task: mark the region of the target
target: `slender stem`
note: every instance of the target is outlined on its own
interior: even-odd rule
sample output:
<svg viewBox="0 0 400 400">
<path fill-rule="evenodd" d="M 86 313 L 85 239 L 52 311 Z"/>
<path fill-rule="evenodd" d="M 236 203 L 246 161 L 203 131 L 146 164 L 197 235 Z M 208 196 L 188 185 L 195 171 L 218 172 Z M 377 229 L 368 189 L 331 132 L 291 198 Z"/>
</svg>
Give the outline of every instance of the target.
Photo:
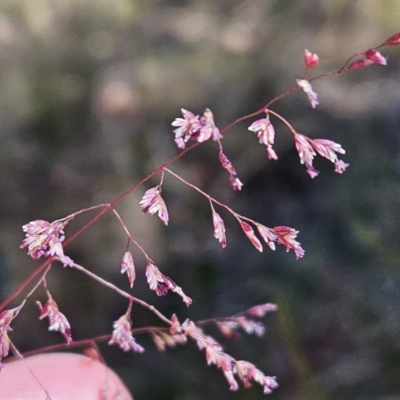
<svg viewBox="0 0 400 400">
<path fill-rule="evenodd" d="M 297 133 L 293 127 L 287 120 L 277 113 L 271 110 L 267 110 L 267 112 L 273 115 L 282 121 L 288 128 L 293 134 L 295 134 Z"/>
<path fill-rule="evenodd" d="M 166 171 L 186 185 L 192 188 L 201 194 L 211 202 L 217 204 L 226 209 L 232 214 L 237 217 L 237 216 L 242 217 L 230 208 L 230 207 L 223 203 L 217 200 L 206 193 L 196 186 L 190 183 L 184 179 L 167 168 L 165 168 L 165 172 Z"/>
<path fill-rule="evenodd" d="M 139 304 L 148 309 L 158 316 L 161 320 L 165 322 L 166 324 L 171 325 L 171 321 L 167 318 L 153 306 L 142 300 L 133 296 L 126 292 L 118 288 L 118 287 L 97 275 L 83 267 L 75 263 L 74 263 L 72 267 L 84 273 L 100 283 L 105 286 L 131 301 L 133 301 Z"/>
<path fill-rule="evenodd" d="M 74 218 L 79 215 L 83 213 L 91 211 L 95 209 L 105 207 L 109 207 L 109 204 L 105 203 L 106 204 L 100 204 L 89 207 L 78 211 L 73 213 L 69 216 L 68 216 L 63 219 Z"/>
<path fill-rule="evenodd" d="M 0 311 L 4 310 L 11 301 L 17 297 L 34 278 L 44 270 L 50 264 L 54 261 L 55 257 L 50 257 L 26 278 L 23 283 L 19 285 L 17 289 L 3 301 L 0 305 Z"/>
<path fill-rule="evenodd" d="M 224 128 L 220 130 L 221 134 L 223 134 L 239 123 L 250 118 L 257 116 L 262 113 L 264 112 L 265 107 L 263 107 L 263 108 L 257 111 L 252 113 L 238 118 Z"/>
<path fill-rule="evenodd" d="M 86 224 L 66 240 L 63 245 L 64 248 L 77 237 L 85 231 L 92 225 L 103 215 L 111 208 L 111 204 L 108 204 L 104 206 L 104 207 L 101 211 Z"/>
<path fill-rule="evenodd" d="M 103 342 L 111 339 L 112 334 L 103 334 L 90 339 L 85 339 L 71 342 L 70 344 L 66 343 L 60 343 L 25 352 L 21 353 L 23 357 L 28 357 L 39 353 L 52 352 L 58 350 L 68 349 L 94 345 L 93 343 Z M 149 333 L 162 331 L 166 331 L 168 328 L 160 327 L 143 327 L 141 328 L 137 328 L 131 329 L 132 334 L 135 335 L 145 333 Z M 14 360 L 17 357 L 10 357 L 5 360 L 1 361 L 6 364 Z"/>
<path fill-rule="evenodd" d="M 26 301 L 36 290 L 39 285 L 43 282 L 45 283 L 45 287 L 47 288 L 46 281 L 46 276 L 49 271 L 50 270 L 52 265 L 50 264 L 44 272 L 42 276 L 31 290 L 26 296 L 24 300 Z"/>
<path fill-rule="evenodd" d="M 140 250 L 143 254 L 147 260 L 151 260 L 150 258 L 142 246 L 133 238 L 125 224 L 117 211 L 113 208 L 113 212 L 122 226 L 128 237 L 130 241 L 132 241 Z"/>
</svg>

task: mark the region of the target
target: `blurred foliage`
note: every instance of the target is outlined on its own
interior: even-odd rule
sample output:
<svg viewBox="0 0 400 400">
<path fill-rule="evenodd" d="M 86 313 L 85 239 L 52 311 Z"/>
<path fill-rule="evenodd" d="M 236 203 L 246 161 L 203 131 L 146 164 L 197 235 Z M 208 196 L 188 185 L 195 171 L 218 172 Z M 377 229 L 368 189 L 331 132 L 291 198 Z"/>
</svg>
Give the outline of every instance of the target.
<svg viewBox="0 0 400 400">
<path fill-rule="evenodd" d="M 302 73 L 304 47 L 321 56 L 321 72 L 337 68 L 352 54 L 378 44 L 399 29 L 400 5 L 396 0 L 331 1 L 299 0 L 113 0 L 3 0 L 0 6 L 0 256 L 0 294 L 3 299 L 38 265 L 18 249 L 24 223 L 38 218 L 54 220 L 86 206 L 111 200 L 176 152 L 170 123 L 183 107 L 199 113 L 210 106 L 220 127 L 259 107 L 288 87 Z M 266 319 L 267 331 L 264 339 L 245 337 L 226 344 L 227 351 L 239 359 L 248 359 L 269 375 L 277 375 L 280 385 L 274 399 L 396 400 L 400 392 L 400 266 L 400 134 L 400 48 L 384 49 L 390 60 L 388 67 L 374 66 L 347 75 L 314 82 L 322 104 L 314 111 L 300 92 L 274 107 L 304 135 L 331 139 L 342 144 L 351 167 L 342 177 L 334 174 L 328 162 L 316 161 L 322 175 L 312 181 L 299 163 L 290 134 L 276 122 L 278 163 L 269 161 L 245 122 L 230 131 L 223 143 L 245 186 L 241 193 L 233 193 L 218 162 L 215 146 L 206 144 L 173 165 L 172 169 L 240 212 L 269 226 L 288 225 L 297 228 L 307 256 L 297 262 L 280 248 L 260 254 L 253 249 L 231 217 L 220 210 L 227 226 L 228 246 L 224 251 L 213 237 L 209 203 L 167 176 L 164 193 L 172 223 L 165 229 L 155 216 L 141 215 L 138 202 L 145 188 L 141 188 L 118 207 L 130 229 L 163 271 L 172 277 L 195 301 L 188 311 L 173 294 L 159 300 L 144 284 L 144 260 L 137 256 L 139 278 L 133 293 L 157 305 L 163 312 L 197 319 L 229 315 L 257 303 L 274 301 L 281 310 Z M 207 364 L 193 344 L 159 355 L 147 337 L 136 338 L 148 350 L 142 355 L 124 353 L 102 345 L 107 362 L 123 377 L 138 400 L 148 398 L 177 399 L 263 399 L 261 387 L 231 393 L 221 373 Z M 71 323 L 75 340 L 110 332 L 113 323 L 126 309 L 124 300 L 78 273 L 55 266 L 48 283 L 53 296 Z M 68 248 L 67 254 L 84 266 L 128 289 L 118 267 L 127 242 L 117 221 L 107 215 Z M 60 341 L 60 337 L 46 331 L 45 323 L 37 321 L 38 312 L 31 303 L 14 323 L 12 338 L 21 351 Z M 133 326 L 158 323 L 153 316 L 134 307 Z M 90 216 L 82 216 L 68 226 L 67 235 L 81 227 Z M 44 291 L 38 290 L 35 300 L 44 300 Z"/>
</svg>

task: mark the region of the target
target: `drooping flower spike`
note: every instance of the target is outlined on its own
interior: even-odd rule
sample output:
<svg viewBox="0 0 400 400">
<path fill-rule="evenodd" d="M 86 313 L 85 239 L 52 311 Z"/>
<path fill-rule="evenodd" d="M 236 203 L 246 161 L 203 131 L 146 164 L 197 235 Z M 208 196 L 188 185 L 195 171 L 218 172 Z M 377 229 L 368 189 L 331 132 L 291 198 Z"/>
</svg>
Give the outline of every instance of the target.
<svg viewBox="0 0 400 400">
<path fill-rule="evenodd" d="M 263 372 L 256 368 L 253 364 L 243 360 L 236 360 L 231 356 L 223 351 L 222 346 L 210 336 L 205 334 L 202 329 L 195 325 L 194 321 L 186 320 L 182 325 L 182 329 L 185 334 L 194 340 L 200 350 L 204 349 L 206 354 L 207 365 L 213 365 L 222 370 L 230 386 L 230 390 L 235 391 L 239 389 L 239 385 L 235 377 L 235 375 L 240 379 L 245 387 L 251 386 L 251 381 L 259 383 L 263 388 L 265 394 L 271 393 L 278 385 L 275 377 L 266 376 Z"/>
<path fill-rule="evenodd" d="M 206 109 L 201 117 L 183 108 L 181 110 L 183 118 L 176 118 L 171 125 L 177 127 L 174 131 L 175 135 L 175 142 L 179 148 L 184 149 L 186 143 L 190 140 L 202 142 L 212 139 L 215 141 L 219 141 L 223 138 L 218 127 L 215 125 L 213 113 L 210 109 Z"/>
</svg>

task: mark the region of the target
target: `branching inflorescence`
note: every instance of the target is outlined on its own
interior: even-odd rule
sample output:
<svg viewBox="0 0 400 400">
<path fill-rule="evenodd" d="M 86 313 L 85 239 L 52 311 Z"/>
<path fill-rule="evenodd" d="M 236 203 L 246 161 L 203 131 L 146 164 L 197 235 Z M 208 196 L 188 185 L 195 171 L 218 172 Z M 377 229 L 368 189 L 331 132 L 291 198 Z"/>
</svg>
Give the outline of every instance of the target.
<svg viewBox="0 0 400 400">
<path fill-rule="evenodd" d="M 229 317 L 194 322 L 188 319 L 181 324 L 175 314 L 168 318 L 150 304 L 134 296 L 78 264 L 64 253 L 65 246 L 96 222 L 105 213 L 111 211 L 123 228 L 128 238 L 128 244 L 121 263 L 121 273 L 126 274 L 131 289 L 137 278 L 133 256 L 129 248 L 132 243 L 143 255 L 146 261 L 145 276 L 150 289 L 161 297 L 172 291 L 179 295 L 188 307 L 193 301 L 169 276 L 162 273 L 141 245 L 133 238 L 115 206 L 155 175 L 161 174 L 160 184 L 146 190 L 139 203 L 143 213 L 156 214 L 164 224 L 168 226 L 169 218 L 167 206 L 162 194 L 165 173 L 201 194 L 210 205 L 212 226 L 215 237 L 224 249 L 227 245 L 225 223 L 216 208 L 223 208 L 237 220 L 245 235 L 257 250 L 263 251 L 262 241 L 274 251 L 276 244 L 283 245 L 287 251 L 293 250 L 297 259 L 304 256 L 304 250 L 296 239 L 298 231 L 288 226 L 269 227 L 237 213 L 228 206 L 209 195 L 171 170 L 168 166 L 201 143 L 211 140 L 218 145 L 218 158 L 223 168 L 228 172 L 230 184 L 233 190 L 240 191 L 243 186 L 232 163 L 224 152 L 222 141 L 227 131 L 242 121 L 257 117 L 247 129 L 256 134 L 260 144 L 265 146 L 268 159 L 278 161 L 278 156 L 274 149 L 275 131 L 273 120 L 283 123 L 293 135 L 295 145 L 301 164 L 304 164 L 311 178 L 315 178 L 319 173 L 313 166 L 315 156 L 320 155 L 334 164 L 336 172 L 342 174 L 349 165 L 337 157 L 346 153 L 341 145 L 328 139 L 312 139 L 300 133 L 282 116 L 271 109 L 273 104 L 299 90 L 304 90 L 313 109 L 319 104 L 318 97 L 310 84 L 315 80 L 348 72 L 375 64 L 386 65 L 386 58 L 377 50 L 382 47 L 400 44 L 400 32 L 392 36 L 379 46 L 351 56 L 341 68 L 307 79 L 308 72 L 318 65 L 319 57 L 306 49 L 304 53 L 305 73 L 288 90 L 270 101 L 261 109 L 253 113 L 239 118 L 222 130 L 217 127 L 211 110 L 207 108 L 201 116 L 182 108 L 182 116 L 173 121 L 175 142 L 181 152 L 152 172 L 125 193 L 110 203 L 97 205 L 77 212 L 53 222 L 34 220 L 23 226 L 25 237 L 20 247 L 27 250 L 29 256 L 34 259 L 45 257 L 45 261 L 2 304 L 0 310 L 0 361 L 8 355 L 11 348 L 16 356 L 20 354 L 10 339 L 11 323 L 40 285 L 44 286 L 47 298 L 44 305 L 37 301 L 40 312 L 39 319 L 49 318 L 49 330 L 58 331 L 63 335 L 68 346 L 86 345 L 88 340 L 72 341 L 70 325 L 65 315 L 61 313 L 46 284 L 46 275 L 55 261 L 60 262 L 64 267 L 76 269 L 129 300 L 126 313 L 114 321 L 112 334 L 90 339 L 91 343 L 103 340 L 119 346 L 123 351 L 144 352 L 143 348 L 132 335 L 145 332 L 151 336 L 157 348 L 161 351 L 168 347 L 186 343 L 188 339 L 194 340 L 200 350 L 205 350 L 207 363 L 216 365 L 224 374 L 232 390 L 238 390 L 237 378 L 247 388 L 253 380 L 263 386 L 264 393 L 270 393 L 277 385 L 275 378 L 265 375 L 250 362 L 235 359 L 223 351 L 222 345 L 202 330 L 205 325 L 214 324 L 226 338 L 237 337 L 239 330 L 260 336 L 264 333 L 264 326 L 258 319 L 270 312 L 277 310 L 277 306 L 270 303 L 254 306 L 245 312 Z M 132 328 L 131 311 L 133 302 L 139 304 L 151 311 L 164 323 L 164 327 Z M 98 208 L 100 213 L 66 241 L 64 230 L 68 223 L 79 215 Z M 22 292 L 31 282 L 34 286 L 17 307 L 6 309 L 7 305 Z M 5 366 L 0 363 L 0 369 Z"/>
</svg>

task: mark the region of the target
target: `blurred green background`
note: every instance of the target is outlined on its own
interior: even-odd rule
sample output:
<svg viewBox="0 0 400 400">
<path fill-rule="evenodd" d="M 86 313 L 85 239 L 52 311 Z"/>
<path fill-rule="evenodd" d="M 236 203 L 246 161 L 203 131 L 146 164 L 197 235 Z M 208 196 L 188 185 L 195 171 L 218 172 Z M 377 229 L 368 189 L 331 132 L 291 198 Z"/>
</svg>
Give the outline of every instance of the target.
<svg viewBox="0 0 400 400">
<path fill-rule="evenodd" d="M 158 306 L 167 315 L 177 312 L 181 320 L 226 316 L 263 302 L 276 302 L 280 310 L 265 319 L 267 331 L 263 339 L 243 335 L 238 341 L 225 341 L 226 351 L 236 358 L 249 360 L 269 375 L 277 375 L 280 386 L 272 397 L 287 400 L 400 400 L 400 111 L 400 46 L 383 49 L 389 60 L 387 67 L 377 65 L 338 77 L 314 82 L 314 89 L 319 93 L 320 105 L 313 111 L 303 93 L 297 93 L 273 106 L 300 132 L 311 137 L 324 137 L 340 143 L 347 151 L 344 159 L 351 167 L 341 177 L 325 159 L 315 161 L 322 174 L 312 181 L 298 161 L 291 134 L 276 119 L 278 162 L 268 161 L 254 134 L 246 130 L 251 121 L 237 125 L 224 139 L 224 149 L 245 185 L 241 193 L 230 191 L 227 173 L 218 164 L 216 146 L 209 142 L 174 164 L 171 168 L 235 210 L 268 226 L 287 225 L 300 230 L 299 239 L 307 253 L 303 259 L 296 261 L 293 253 L 286 254 L 283 248 L 259 253 L 252 247 L 233 218 L 218 208 L 227 226 L 228 245 L 223 251 L 214 236 L 208 201 L 167 175 L 163 192 L 170 214 L 170 224 L 166 229 L 155 216 L 142 215 L 138 203 L 145 189 L 158 183 L 157 178 L 117 206 L 126 223 L 163 272 L 172 277 L 194 301 L 188 310 L 174 293 L 160 299 L 147 289 L 144 275 L 145 261 L 135 250 L 138 278 L 132 293 Z M 303 72 L 303 49 L 318 53 L 322 72 L 338 68 L 353 53 L 369 49 L 400 29 L 400 2 L 393 0 L 328 1 L 306 0 L 69 0 L 3 0 L 0 8 L 0 294 L 3 300 L 38 264 L 18 248 L 23 237 L 21 225 L 35 219 L 54 220 L 91 205 L 112 200 L 177 151 L 170 124 L 183 107 L 201 114 L 206 106 L 212 109 L 219 127 L 258 108 L 290 86 Z M 204 355 L 191 344 L 159 354 L 145 334 L 136 338 L 147 350 L 144 354 L 125 354 L 115 347 L 101 346 L 108 364 L 121 375 L 137 399 L 264 399 L 260 386 L 231 393 L 222 373 L 214 367 L 207 367 Z M 111 332 L 112 324 L 126 309 L 126 301 L 86 277 L 56 265 L 50 273 L 47 285 L 71 325 L 75 341 Z M 79 263 L 128 290 L 126 278 L 120 274 L 120 261 L 127 245 L 123 231 L 115 219 L 107 215 L 68 247 L 66 253 Z M 12 325 L 11 337 L 21 352 L 61 341 L 60 335 L 47 332 L 47 322 L 37 322 L 38 311 L 32 300 Z M 156 324 L 158 320 L 138 306 L 133 308 L 133 326 Z M 91 215 L 83 215 L 67 226 L 67 236 L 82 226 Z M 45 301 L 42 288 L 31 299 Z M 210 329 L 217 339 L 223 340 L 215 330 Z"/>
</svg>

